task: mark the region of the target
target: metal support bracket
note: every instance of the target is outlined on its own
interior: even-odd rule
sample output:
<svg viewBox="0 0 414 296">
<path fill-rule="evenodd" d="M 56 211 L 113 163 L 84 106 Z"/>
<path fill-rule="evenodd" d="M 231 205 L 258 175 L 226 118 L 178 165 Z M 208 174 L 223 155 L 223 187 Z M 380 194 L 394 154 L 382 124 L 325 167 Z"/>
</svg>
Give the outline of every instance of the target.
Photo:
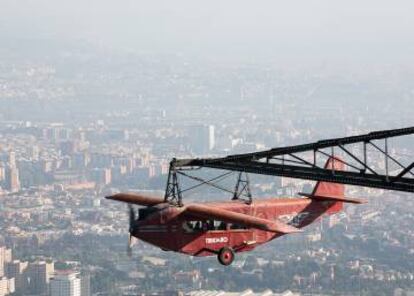
<svg viewBox="0 0 414 296">
<path fill-rule="evenodd" d="M 179 206 L 181 207 L 183 205 L 182 200 L 182 196 L 181 191 L 179 185 L 177 173 L 175 165 L 175 159 L 174 159 L 170 162 L 170 166 L 169 170 L 167 183 L 164 200 L 169 203 L 173 205 Z"/>
<path fill-rule="evenodd" d="M 232 200 L 243 200 L 247 202 L 245 203 L 251 204 L 252 202 L 252 196 L 250 188 L 250 183 L 249 178 L 247 173 L 243 171 L 239 172 L 238 179 L 235 188 Z M 241 197 L 247 197 L 247 199 Z"/>
</svg>

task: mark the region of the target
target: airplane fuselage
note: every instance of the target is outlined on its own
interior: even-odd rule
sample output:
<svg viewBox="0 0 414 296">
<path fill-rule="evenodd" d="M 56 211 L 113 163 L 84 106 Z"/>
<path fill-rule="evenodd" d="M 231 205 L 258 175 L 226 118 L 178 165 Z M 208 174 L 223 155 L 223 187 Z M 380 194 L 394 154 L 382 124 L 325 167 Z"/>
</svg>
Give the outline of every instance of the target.
<svg viewBox="0 0 414 296">
<path fill-rule="evenodd" d="M 134 222 L 131 233 L 134 237 L 168 251 L 179 252 L 194 256 L 208 256 L 215 255 L 225 246 L 237 252 L 249 251 L 260 245 L 283 235 L 282 233 L 277 233 L 211 219 L 192 216 L 181 211 L 181 207 L 169 207 L 166 211 L 144 212 L 140 213 L 140 218 Z M 256 199 L 250 205 L 240 200 L 224 202 L 210 202 L 204 204 L 217 208 L 275 221 L 276 220 L 283 222 L 298 228 L 302 228 L 314 222 L 325 214 L 333 214 L 342 210 L 342 203 L 333 201 L 318 201 L 308 198 L 285 198 L 283 199 Z"/>
</svg>

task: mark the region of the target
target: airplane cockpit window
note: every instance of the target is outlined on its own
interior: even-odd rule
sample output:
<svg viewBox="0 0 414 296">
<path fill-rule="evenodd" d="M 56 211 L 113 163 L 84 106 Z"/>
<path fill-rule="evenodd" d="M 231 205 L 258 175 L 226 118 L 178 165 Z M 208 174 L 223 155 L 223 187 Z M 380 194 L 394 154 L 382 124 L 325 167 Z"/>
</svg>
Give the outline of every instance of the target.
<svg viewBox="0 0 414 296">
<path fill-rule="evenodd" d="M 226 230 L 227 228 L 227 224 L 225 222 L 217 220 L 209 220 L 208 223 L 208 230 L 211 231 Z"/>
<path fill-rule="evenodd" d="M 226 230 L 227 226 L 227 224 L 225 222 L 221 221 L 215 221 L 215 229 L 213 230 Z"/>
<path fill-rule="evenodd" d="M 185 233 L 190 233 L 199 232 L 203 230 L 203 223 L 206 223 L 202 221 L 185 221 L 184 223 L 183 221 L 182 227 Z"/>
<path fill-rule="evenodd" d="M 225 222 L 216 220 L 208 220 L 206 221 L 187 221 L 183 222 L 182 227 L 185 233 L 191 233 L 203 231 L 203 232 L 208 231 L 212 231 L 225 230 L 227 229 L 227 225 Z"/>
<path fill-rule="evenodd" d="M 232 224 L 229 224 L 229 229 L 234 230 L 242 230 L 249 229 L 244 225 L 234 223 L 230 223 Z"/>
</svg>

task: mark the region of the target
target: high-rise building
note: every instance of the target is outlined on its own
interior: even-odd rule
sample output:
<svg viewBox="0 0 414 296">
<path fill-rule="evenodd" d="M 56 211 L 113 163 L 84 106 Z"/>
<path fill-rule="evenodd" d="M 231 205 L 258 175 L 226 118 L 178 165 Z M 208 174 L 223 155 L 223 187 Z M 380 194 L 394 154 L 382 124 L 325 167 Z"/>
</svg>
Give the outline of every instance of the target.
<svg viewBox="0 0 414 296">
<path fill-rule="evenodd" d="M 89 162 L 89 155 L 85 152 L 77 152 L 79 153 L 74 153 L 72 156 L 72 167 L 79 170 L 86 168 Z"/>
<path fill-rule="evenodd" d="M 8 160 L 9 166 L 15 168 L 16 166 L 16 160 L 15 153 L 14 151 L 10 151 Z"/>
<path fill-rule="evenodd" d="M 73 272 L 61 272 L 54 275 L 50 282 L 50 296 L 81 296 L 81 279 L 78 277 L 78 273 Z"/>
<path fill-rule="evenodd" d="M 20 190 L 20 186 L 19 171 L 17 167 L 10 166 L 5 169 L 5 189 L 11 192 L 16 192 Z"/>
<path fill-rule="evenodd" d="M 12 250 L 7 248 L 4 246 L 0 246 L 0 277 L 3 277 L 5 274 L 5 264 L 11 261 L 12 259 Z"/>
<path fill-rule="evenodd" d="M 44 261 L 37 261 L 39 262 L 30 263 L 27 269 L 26 274 L 27 288 L 32 294 L 41 295 L 48 295 L 48 290 L 50 279 L 54 273 L 54 263 L 48 263 Z"/>
<path fill-rule="evenodd" d="M 82 273 L 80 277 L 81 283 L 81 296 L 91 296 L 90 287 L 90 275 L 87 273 Z"/>
<path fill-rule="evenodd" d="M 209 150 L 210 150 L 214 149 L 215 145 L 215 129 L 214 125 L 209 125 L 208 128 L 208 135 L 209 141 L 208 139 L 209 143 L 208 141 Z"/>
<path fill-rule="evenodd" d="M 5 167 L 3 167 L 0 163 L 0 182 L 4 181 L 5 179 Z"/>
<path fill-rule="evenodd" d="M 198 155 L 204 155 L 206 154 L 215 147 L 215 127 L 212 125 L 197 125 L 190 128 L 189 137 L 190 135 L 191 148 L 194 153 Z"/>
<path fill-rule="evenodd" d="M 39 159 L 40 152 L 39 147 L 40 146 L 34 145 L 30 147 L 30 157 L 32 161 L 38 161 Z"/>
<path fill-rule="evenodd" d="M 15 153 L 14 151 L 10 151 L 8 157 L 8 165 L 5 169 L 4 171 L 5 189 L 11 192 L 16 192 L 20 190 L 19 170 L 18 169 L 16 165 L 16 158 Z"/>
<path fill-rule="evenodd" d="M 74 141 L 64 141 L 60 143 L 60 150 L 63 156 L 64 155 L 71 155 L 76 152 L 76 146 Z"/>
<path fill-rule="evenodd" d="M 91 173 L 93 181 L 97 183 L 98 184 L 102 184 L 107 185 L 111 183 L 112 181 L 111 169 L 103 168 L 94 168 Z"/>
<path fill-rule="evenodd" d="M 28 266 L 28 262 L 22 262 L 18 260 L 14 260 L 14 261 L 6 263 L 5 266 L 5 274 L 7 278 L 14 278 L 15 280 L 15 289 L 17 293 L 18 293 L 24 290 L 25 286 L 24 272 L 25 272 Z"/>
<path fill-rule="evenodd" d="M 14 282 L 14 278 L 10 279 L 3 277 L 1 277 L 0 280 L 0 296 L 4 296 L 9 295 L 15 292 Z"/>
<path fill-rule="evenodd" d="M 92 155 L 91 153 L 90 165 L 91 167 L 98 168 L 103 168 L 112 167 L 113 163 L 112 155 L 107 154 L 93 153 Z"/>
</svg>

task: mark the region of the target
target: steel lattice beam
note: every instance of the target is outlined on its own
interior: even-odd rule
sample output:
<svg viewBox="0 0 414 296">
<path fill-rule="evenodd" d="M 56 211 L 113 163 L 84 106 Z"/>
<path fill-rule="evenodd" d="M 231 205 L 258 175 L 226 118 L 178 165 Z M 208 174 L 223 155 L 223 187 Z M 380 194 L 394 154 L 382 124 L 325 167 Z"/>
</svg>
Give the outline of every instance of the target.
<svg viewBox="0 0 414 296">
<path fill-rule="evenodd" d="M 248 162 L 230 162 L 210 163 L 202 166 L 204 167 L 236 171 L 241 171 L 249 173 L 267 175 L 288 177 L 295 178 L 318 181 L 322 181 L 340 183 L 344 184 L 391 190 L 410 192 L 414 192 L 414 179 L 389 176 L 387 182 L 387 177 L 384 175 L 378 175 L 362 173 L 342 171 L 333 171 L 329 169 L 314 168 L 291 165 L 274 164 L 270 164 L 253 161 Z"/>
<path fill-rule="evenodd" d="M 266 158 L 269 158 L 280 155 L 287 155 L 293 153 L 297 153 L 311 151 L 315 151 L 326 148 L 337 147 L 340 145 L 345 145 L 359 143 L 363 142 L 367 143 L 371 141 L 378 140 L 407 135 L 414 134 L 414 127 L 372 132 L 368 134 L 355 136 L 323 140 L 312 143 L 293 146 L 275 148 L 265 151 L 234 155 L 231 155 L 223 158 L 191 159 L 174 160 L 177 167 L 197 166 L 191 162 L 195 161 L 199 164 L 201 160 L 203 163 L 220 162 L 226 160 L 226 161 L 235 160 L 246 160 L 250 159 L 255 160 Z"/>
<path fill-rule="evenodd" d="M 172 160 L 171 166 L 177 169 L 182 169 L 192 167 L 204 167 L 266 175 L 280 176 L 319 181 L 323 181 L 390 190 L 409 192 L 414 192 L 414 179 L 405 177 L 409 174 L 413 175 L 411 171 L 414 167 L 414 162 L 410 165 L 406 167 L 388 154 L 388 144 L 387 140 L 390 138 L 414 134 L 414 127 L 407 128 L 372 132 L 368 134 L 334 139 L 324 140 L 312 143 L 294 146 L 275 148 L 265 151 L 244 154 L 232 155 L 222 158 L 190 159 Z M 333 156 L 334 147 L 344 152 L 361 166 L 360 170 L 356 172 L 350 171 L 334 171 L 317 166 L 316 161 L 316 153 L 326 156 Z M 385 174 L 381 174 L 373 170 L 367 163 L 367 144 L 370 144 L 385 156 L 386 170 Z M 355 155 L 343 146 L 358 143 L 363 144 L 364 155 L 361 159 Z M 388 165 L 389 159 L 402 168 L 401 172 L 394 176 L 389 175 Z M 294 154 L 304 152 L 313 152 L 314 156 L 314 164 Z M 385 140 L 385 151 L 370 141 Z M 353 170 L 358 168 L 345 161 L 342 162 Z M 321 150 L 327 148 L 331 148 L 331 155 Z M 278 160 L 283 163 L 273 163 L 272 160 Z M 285 160 L 285 157 L 290 157 L 295 160 Z"/>
</svg>

